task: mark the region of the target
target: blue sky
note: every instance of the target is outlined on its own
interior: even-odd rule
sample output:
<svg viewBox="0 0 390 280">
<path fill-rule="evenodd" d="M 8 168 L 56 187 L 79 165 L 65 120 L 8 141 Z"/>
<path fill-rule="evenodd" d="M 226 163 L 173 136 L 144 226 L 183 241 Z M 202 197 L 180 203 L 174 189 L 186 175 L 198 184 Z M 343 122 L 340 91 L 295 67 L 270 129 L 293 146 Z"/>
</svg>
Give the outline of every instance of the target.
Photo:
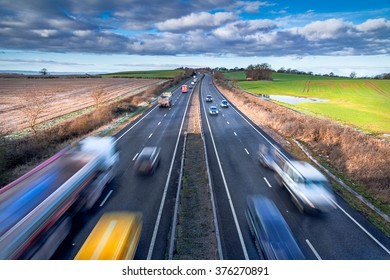
<svg viewBox="0 0 390 280">
<path fill-rule="evenodd" d="M 19 70 L 38 71 L 45 67 L 51 72 L 111 72 L 133 70 L 173 69 L 179 67 L 246 67 L 250 64 L 268 63 L 276 70 L 282 67 L 323 74 L 332 72 L 339 75 L 349 75 L 353 70 L 359 76 L 370 76 L 390 72 L 390 0 L 355 1 L 289 0 L 276 1 L 178 0 L 165 1 L 155 0 L 118 0 L 112 1 L 80 0 L 0 0 L 0 70 Z"/>
</svg>

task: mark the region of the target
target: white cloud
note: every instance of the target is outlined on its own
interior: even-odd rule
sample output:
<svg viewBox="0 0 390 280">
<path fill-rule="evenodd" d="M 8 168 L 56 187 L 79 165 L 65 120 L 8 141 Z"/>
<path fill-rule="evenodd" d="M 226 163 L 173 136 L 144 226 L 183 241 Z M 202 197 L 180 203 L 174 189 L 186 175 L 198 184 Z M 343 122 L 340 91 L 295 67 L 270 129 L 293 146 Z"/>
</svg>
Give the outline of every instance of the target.
<svg viewBox="0 0 390 280">
<path fill-rule="evenodd" d="M 48 38 L 49 37 L 57 34 L 58 32 L 57 30 L 47 29 L 41 29 L 37 30 L 32 30 L 32 32 L 44 38 Z"/>
<path fill-rule="evenodd" d="M 383 18 L 380 18 L 376 19 L 370 19 L 361 24 L 356 26 L 356 28 L 360 31 L 367 32 L 376 30 L 384 28 L 385 29 L 390 29 L 390 21 L 387 20 Z"/>
<path fill-rule="evenodd" d="M 199 13 L 192 13 L 177 19 L 170 19 L 163 22 L 157 23 L 156 26 L 159 30 L 164 31 L 177 31 L 193 29 L 215 27 L 235 19 L 237 17 L 233 13 L 229 12 L 220 12 L 213 14 L 205 12 Z"/>
<path fill-rule="evenodd" d="M 72 33 L 75 35 L 79 37 L 83 37 L 92 35 L 94 33 L 90 30 L 76 30 Z"/>
<path fill-rule="evenodd" d="M 301 35 L 307 38 L 308 40 L 313 41 L 329 39 L 335 39 L 343 36 L 347 33 L 345 31 L 353 28 L 353 24 L 348 22 L 343 21 L 338 19 L 330 19 L 323 21 L 316 21 L 309 24 L 301 28 L 295 28 L 296 32 Z"/>
</svg>

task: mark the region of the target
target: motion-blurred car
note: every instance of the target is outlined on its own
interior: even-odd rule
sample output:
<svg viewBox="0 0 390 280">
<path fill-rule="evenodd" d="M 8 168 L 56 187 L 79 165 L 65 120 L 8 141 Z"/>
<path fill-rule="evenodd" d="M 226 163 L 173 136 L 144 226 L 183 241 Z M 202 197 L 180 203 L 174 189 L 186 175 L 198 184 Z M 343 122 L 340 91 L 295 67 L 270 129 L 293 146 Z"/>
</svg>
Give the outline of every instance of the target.
<svg viewBox="0 0 390 280">
<path fill-rule="evenodd" d="M 142 228 L 142 214 L 134 212 L 107 212 L 101 217 L 75 257 L 76 260 L 133 260 L 139 241 Z"/>
<path fill-rule="evenodd" d="M 274 260 L 301 260 L 305 258 L 296 241 L 289 227 L 274 202 L 264 196 L 258 195 L 253 196 L 249 196 L 247 200 L 247 206 L 246 215 L 249 226 L 253 234 L 261 252 L 265 259 Z"/>
<path fill-rule="evenodd" d="M 218 115 L 219 112 L 217 107 L 215 106 L 211 106 L 209 109 L 209 114 L 212 115 Z"/>
<path fill-rule="evenodd" d="M 207 95 L 206 98 L 206 102 L 212 102 L 213 100 L 213 99 L 211 95 Z"/>
<path fill-rule="evenodd" d="M 144 147 L 143 149 L 138 156 L 135 162 L 134 169 L 140 174 L 141 174 L 145 175 L 154 173 L 154 172 L 159 164 L 160 160 L 160 148 L 158 147 Z"/>
<path fill-rule="evenodd" d="M 223 108 L 228 108 L 229 106 L 229 104 L 227 100 L 222 100 L 220 106 Z"/>
</svg>

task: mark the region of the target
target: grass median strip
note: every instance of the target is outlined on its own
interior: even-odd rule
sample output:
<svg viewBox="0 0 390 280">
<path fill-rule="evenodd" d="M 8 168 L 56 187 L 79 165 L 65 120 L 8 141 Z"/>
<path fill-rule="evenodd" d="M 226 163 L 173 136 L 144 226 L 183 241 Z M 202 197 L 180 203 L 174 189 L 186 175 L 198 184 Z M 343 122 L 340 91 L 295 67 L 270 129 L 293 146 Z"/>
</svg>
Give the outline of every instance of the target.
<svg viewBox="0 0 390 280">
<path fill-rule="evenodd" d="M 199 101 L 197 91 L 193 96 L 189 112 L 188 129 L 182 183 L 182 187 L 180 195 L 180 202 L 178 212 L 178 220 L 176 228 L 176 249 L 174 253 L 173 259 L 190 260 L 214 260 L 218 258 L 216 237 L 213 220 L 213 213 L 211 205 L 206 163 L 205 159 L 203 142 L 200 131 L 199 108 Z"/>
</svg>

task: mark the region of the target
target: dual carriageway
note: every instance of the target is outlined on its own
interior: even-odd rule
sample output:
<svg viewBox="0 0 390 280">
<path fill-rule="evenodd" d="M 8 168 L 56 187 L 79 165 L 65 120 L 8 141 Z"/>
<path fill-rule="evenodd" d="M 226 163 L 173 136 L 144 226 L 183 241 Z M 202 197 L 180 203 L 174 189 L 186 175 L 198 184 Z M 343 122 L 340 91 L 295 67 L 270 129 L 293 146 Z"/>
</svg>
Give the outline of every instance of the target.
<svg viewBox="0 0 390 280">
<path fill-rule="evenodd" d="M 212 105 L 219 104 L 225 98 L 214 86 L 211 76 L 207 74 L 198 79 L 198 85 L 187 93 L 181 93 L 179 88 L 172 93 L 172 108 L 160 108 L 154 105 L 115 136 L 120 156 L 119 169 L 116 178 L 109 184 L 92 212 L 82 219 L 54 255 L 53 259 L 73 259 L 102 215 L 107 212 L 122 211 L 141 212 L 143 216 L 143 225 L 139 243 L 134 259 L 150 259 L 157 260 L 166 259 L 174 210 L 185 130 L 191 98 L 199 98 L 202 128 L 210 172 L 209 182 L 212 186 L 220 241 L 220 256 L 227 260 L 261 259 L 245 216 L 247 196 L 260 194 L 274 201 L 291 229 L 306 259 L 346 259 L 350 260 L 361 259 L 390 259 L 390 240 L 364 217 L 338 196 L 335 202 L 336 210 L 323 215 L 302 214 L 293 203 L 286 189 L 279 187 L 272 171 L 261 166 L 258 161 L 257 154 L 260 143 L 277 146 L 287 157 L 292 157 L 242 113 L 233 106 L 222 108 L 217 116 L 209 116 L 208 111 L 210 104 L 204 101 L 207 95 L 213 96 Z M 152 176 L 138 176 L 133 168 L 135 160 L 142 149 L 147 146 L 157 146 L 161 148 L 160 165 Z"/>
</svg>

